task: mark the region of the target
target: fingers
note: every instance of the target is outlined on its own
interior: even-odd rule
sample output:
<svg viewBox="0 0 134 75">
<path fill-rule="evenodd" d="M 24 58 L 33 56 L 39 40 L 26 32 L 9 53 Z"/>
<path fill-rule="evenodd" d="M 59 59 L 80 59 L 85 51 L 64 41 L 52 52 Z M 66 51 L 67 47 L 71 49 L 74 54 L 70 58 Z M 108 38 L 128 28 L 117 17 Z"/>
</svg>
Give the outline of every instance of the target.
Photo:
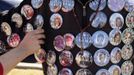
<svg viewBox="0 0 134 75">
<path fill-rule="evenodd" d="M 45 39 L 46 38 L 45 35 L 41 34 L 35 35 L 35 38 L 38 39 Z"/>
<path fill-rule="evenodd" d="M 40 34 L 44 33 L 44 30 L 42 29 L 37 29 L 33 31 L 32 30 L 33 35 Z"/>
<path fill-rule="evenodd" d="M 38 40 L 38 41 L 40 45 L 46 43 L 42 40 Z"/>
</svg>

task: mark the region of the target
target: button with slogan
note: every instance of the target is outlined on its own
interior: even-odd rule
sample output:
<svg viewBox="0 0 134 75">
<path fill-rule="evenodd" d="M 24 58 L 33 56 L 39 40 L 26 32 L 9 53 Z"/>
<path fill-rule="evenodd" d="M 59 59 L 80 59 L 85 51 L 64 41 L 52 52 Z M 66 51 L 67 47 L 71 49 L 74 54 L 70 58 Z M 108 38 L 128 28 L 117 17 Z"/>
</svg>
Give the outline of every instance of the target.
<svg viewBox="0 0 134 75">
<path fill-rule="evenodd" d="M 48 65 L 54 65 L 56 60 L 56 53 L 54 51 L 50 50 L 47 54 L 46 57 L 46 61 Z"/>
<path fill-rule="evenodd" d="M 75 3 L 74 0 L 62 0 L 63 4 L 62 7 L 62 11 L 67 12 L 71 11 L 74 7 Z"/>
<path fill-rule="evenodd" d="M 110 75 L 121 75 L 121 70 L 119 66 L 117 65 L 112 65 L 109 69 Z"/>
<path fill-rule="evenodd" d="M 1 29 L 7 36 L 11 35 L 12 31 L 11 27 L 10 26 L 7 22 L 3 22 L 1 25 Z"/>
<path fill-rule="evenodd" d="M 93 34 L 92 38 L 93 42 L 93 45 L 97 48 L 103 48 L 107 46 L 109 41 L 109 38 L 106 32 L 102 31 L 97 31 Z"/>
<path fill-rule="evenodd" d="M 60 64 L 63 66 L 71 66 L 73 62 L 73 56 L 71 52 L 69 51 L 64 51 L 60 54 L 59 58 Z"/>
<path fill-rule="evenodd" d="M 113 13 L 110 18 L 109 22 L 111 26 L 111 28 L 121 29 L 122 28 L 124 24 L 124 20 L 123 16 L 119 13 Z"/>
<path fill-rule="evenodd" d="M 64 39 L 61 35 L 57 35 L 54 39 L 53 44 L 55 49 L 60 52 L 64 50 L 65 48 L 65 43 Z"/>
<path fill-rule="evenodd" d="M 131 58 L 133 54 L 133 49 L 132 45 L 124 45 L 121 51 L 121 55 L 124 60 L 127 60 Z"/>
<path fill-rule="evenodd" d="M 45 50 L 41 49 L 39 49 L 37 53 L 34 54 L 34 56 L 38 63 L 44 63 L 46 60 L 46 54 Z"/>
<path fill-rule="evenodd" d="M 92 42 L 92 38 L 90 34 L 87 32 L 82 32 L 78 34 L 75 39 L 75 44 L 80 48 L 86 49 L 87 48 L 90 46 L 91 46 Z"/>
<path fill-rule="evenodd" d="M 83 51 L 78 52 L 75 59 L 78 66 L 82 68 L 87 68 L 88 67 L 92 64 L 93 60 L 91 53 L 86 50 L 81 50 Z"/>
<path fill-rule="evenodd" d="M 96 11 L 98 7 L 99 4 L 99 0 L 93 0 L 93 1 L 89 3 L 89 7 L 93 10 Z M 101 0 L 101 5 L 100 3 L 99 11 L 104 9 L 106 6 L 106 0 Z"/>
<path fill-rule="evenodd" d="M 58 73 L 58 69 L 56 65 L 50 65 L 52 66 L 48 66 L 47 71 L 47 75 L 57 75 Z"/>
<path fill-rule="evenodd" d="M 113 29 L 109 34 L 109 40 L 112 45 L 116 46 L 120 44 L 121 42 L 121 31 L 118 29 Z"/>
<path fill-rule="evenodd" d="M 57 12 L 61 9 L 62 5 L 62 0 L 50 0 L 49 5 L 49 9 L 50 7 L 51 12 Z"/>
<path fill-rule="evenodd" d="M 99 67 L 105 66 L 109 63 L 110 57 L 110 55 L 108 51 L 104 49 L 100 49 L 96 51 L 94 55 L 94 61 L 96 65 L 101 66 Z"/>
<path fill-rule="evenodd" d="M 33 17 L 34 13 L 34 12 L 33 8 L 29 5 L 24 5 L 21 9 L 21 14 L 25 16 L 27 20 L 29 20 Z"/>
<path fill-rule="evenodd" d="M 57 14 L 53 14 L 50 19 L 50 24 L 53 29 L 57 29 L 61 28 L 63 21 L 62 16 L 60 14 L 56 13 Z"/>
<path fill-rule="evenodd" d="M 98 70 L 99 71 L 95 74 L 98 75 L 110 75 L 109 71 L 105 69 L 102 69 Z"/>
<path fill-rule="evenodd" d="M 31 0 L 31 5 L 32 3 L 33 8 L 37 9 L 41 7 L 43 5 L 43 1 L 45 0 Z"/>
<path fill-rule="evenodd" d="M 125 0 L 108 0 L 108 5 L 109 9 L 115 12 L 121 11 L 124 7 L 125 3 Z"/>
<path fill-rule="evenodd" d="M 71 70 L 67 68 L 63 68 L 59 73 L 58 75 L 73 75 L 72 71 Z"/>
<path fill-rule="evenodd" d="M 99 12 L 91 24 L 93 26 L 91 27 L 97 28 L 101 28 L 105 26 L 107 21 L 107 15 L 106 17 L 105 13 L 101 12 Z M 90 18 L 90 23 L 91 21 L 95 15 L 97 13 L 93 13 Z"/>
<path fill-rule="evenodd" d="M 20 41 L 20 36 L 18 34 L 14 33 L 10 36 L 8 36 L 7 41 L 8 45 L 11 47 L 17 47 L 19 45 Z"/>
<path fill-rule="evenodd" d="M 122 65 L 121 67 L 122 75 L 132 75 L 133 69 L 134 67 L 132 62 L 130 61 L 125 61 Z"/>
<path fill-rule="evenodd" d="M 90 70 L 86 69 L 79 69 L 76 73 L 75 75 L 93 75 Z"/>
<path fill-rule="evenodd" d="M 12 16 L 12 21 L 16 23 L 15 26 L 18 28 L 22 27 L 23 20 L 20 14 L 18 13 L 14 13 Z"/>
</svg>

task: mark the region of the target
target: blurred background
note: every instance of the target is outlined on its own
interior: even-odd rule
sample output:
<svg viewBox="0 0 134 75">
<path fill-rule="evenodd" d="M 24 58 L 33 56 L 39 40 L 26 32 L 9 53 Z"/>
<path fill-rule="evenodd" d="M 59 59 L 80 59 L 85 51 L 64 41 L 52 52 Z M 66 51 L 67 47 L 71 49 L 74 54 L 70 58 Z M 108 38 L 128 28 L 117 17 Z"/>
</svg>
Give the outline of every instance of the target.
<svg viewBox="0 0 134 75">
<path fill-rule="evenodd" d="M 0 12 L 7 11 L 5 10 L 10 10 L 10 9 L 18 6 L 23 0 L 0 0 Z"/>
</svg>

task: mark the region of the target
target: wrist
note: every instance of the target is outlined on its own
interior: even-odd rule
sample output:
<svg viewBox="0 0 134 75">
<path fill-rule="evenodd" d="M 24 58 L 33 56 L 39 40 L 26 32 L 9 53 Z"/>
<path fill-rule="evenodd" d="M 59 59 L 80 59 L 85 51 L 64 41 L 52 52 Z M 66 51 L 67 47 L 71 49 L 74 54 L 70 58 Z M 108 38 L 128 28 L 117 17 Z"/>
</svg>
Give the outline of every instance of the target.
<svg viewBox="0 0 134 75">
<path fill-rule="evenodd" d="M 20 54 L 24 54 L 26 56 L 32 55 L 30 54 L 32 53 L 28 52 L 29 51 L 24 48 L 19 46 L 17 47 L 16 48 L 17 52 Z"/>
</svg>

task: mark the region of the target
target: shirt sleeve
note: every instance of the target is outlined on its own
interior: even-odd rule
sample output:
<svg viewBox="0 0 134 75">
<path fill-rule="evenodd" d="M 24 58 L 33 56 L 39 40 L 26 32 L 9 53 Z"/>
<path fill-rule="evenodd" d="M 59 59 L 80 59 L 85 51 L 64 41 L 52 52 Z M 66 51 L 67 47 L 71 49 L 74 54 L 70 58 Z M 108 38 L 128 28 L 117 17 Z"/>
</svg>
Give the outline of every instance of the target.
<svg viewBox="0 0 134 75">
<path fill-rule="evenodd" d="M 0 75 L 3 75 L 3 67 L 1 63 L 0 64 Z"/>
</svg>

